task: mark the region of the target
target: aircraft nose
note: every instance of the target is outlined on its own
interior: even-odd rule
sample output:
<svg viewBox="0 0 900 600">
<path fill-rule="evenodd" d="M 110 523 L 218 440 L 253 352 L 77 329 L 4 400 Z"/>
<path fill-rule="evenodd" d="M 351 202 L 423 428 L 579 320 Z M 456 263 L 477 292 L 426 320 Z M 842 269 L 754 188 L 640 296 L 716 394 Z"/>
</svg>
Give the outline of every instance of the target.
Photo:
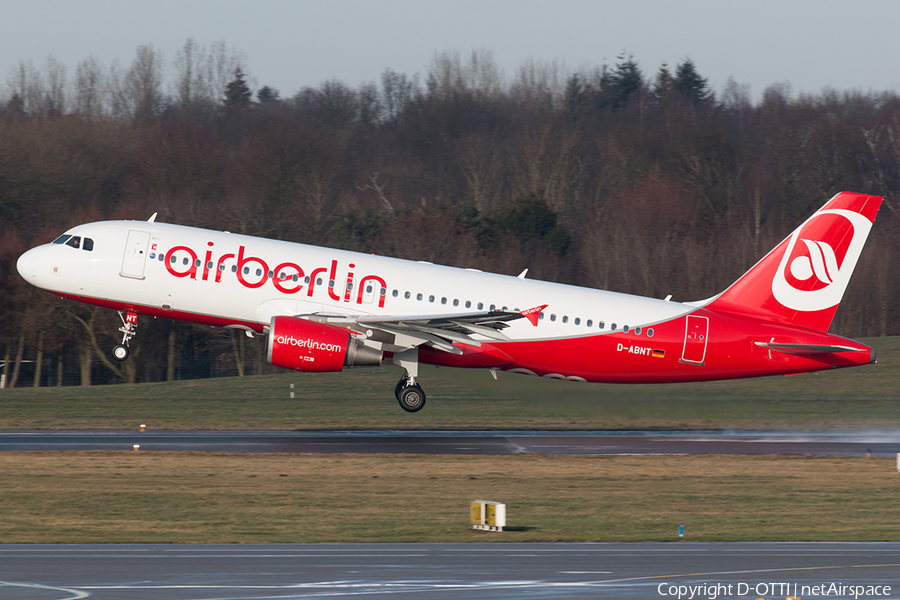
<svg viewBox="0 0 900 600">
<path fill-rule="evenodd" d="M 38 282 L 38 275 L 40 263 L 38 249 L 34 248 L 24 253 L 18 258 L 16 266 L 19 273 L 27 282 L 37 286 Z"/>
</svg>

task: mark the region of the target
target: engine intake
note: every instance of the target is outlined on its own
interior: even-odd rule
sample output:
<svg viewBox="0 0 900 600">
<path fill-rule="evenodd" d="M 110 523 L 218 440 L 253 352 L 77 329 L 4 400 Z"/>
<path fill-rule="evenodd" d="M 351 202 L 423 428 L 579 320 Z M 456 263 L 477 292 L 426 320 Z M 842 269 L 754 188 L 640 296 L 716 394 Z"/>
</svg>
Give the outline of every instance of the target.
<svg viewBox="0 0 900 600">
<path fill-rule="evenodd" d="M 382 360 L 382 352 L 363 345 L 351 338 L 349 330 L 330 325 L 295 317 L 277 316 L 272 318 L 267 341 L 267 359 L 272 365 L 307 372 L 332 372 L 341 371 L 344 366 L 379 366 Z"/>
</svg>

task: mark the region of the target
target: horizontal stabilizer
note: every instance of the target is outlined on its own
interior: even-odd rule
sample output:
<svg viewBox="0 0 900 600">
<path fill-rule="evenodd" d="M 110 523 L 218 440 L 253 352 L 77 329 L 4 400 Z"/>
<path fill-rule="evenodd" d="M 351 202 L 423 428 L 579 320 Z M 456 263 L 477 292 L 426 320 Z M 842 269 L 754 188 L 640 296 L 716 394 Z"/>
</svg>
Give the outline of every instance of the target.
<svg viewBox="0 0 900 600">
<path fill-rule="evenodd" d="M 798 355 L 825 354 L 841 352 L 854 352 L 863 351 L 863 349 L 837 345 L 794 344 L 767 342 L 755 342 L 756 345 L 767 349 L 789 354 Z"/>
</svg>

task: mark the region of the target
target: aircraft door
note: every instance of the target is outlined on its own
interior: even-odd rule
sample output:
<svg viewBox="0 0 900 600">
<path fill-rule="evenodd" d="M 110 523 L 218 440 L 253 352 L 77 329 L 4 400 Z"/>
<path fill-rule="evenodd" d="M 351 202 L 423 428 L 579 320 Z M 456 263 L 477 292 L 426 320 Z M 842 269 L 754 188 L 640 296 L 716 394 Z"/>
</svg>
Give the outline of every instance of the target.
<svg viewBox="0 0 900 600">
<path fill-rule="evenodd" d="M 370 304 L 375 303 L 382 294 L 382 287 L 380 282 L 370 279 L 366 279 L 363 283 L 362 298 L 363 304 Z"/>
<path fill-rule="evenodd" d="M 127 239 L 121 271 L 122 276 L 139 279 L 144 279 L 145 263 L 149 249 L 150 233 L 142 231 L 130 230 Z"/>
<path fill-rule="evenodd" d="M 704 364 L 705 356 L 708 340 L 708 317 L 695 315 L 688 315 L 686 318 L 686 325 L 685 338 L 682 356 L 680 362 L 700 365 Z"/>
</svg>

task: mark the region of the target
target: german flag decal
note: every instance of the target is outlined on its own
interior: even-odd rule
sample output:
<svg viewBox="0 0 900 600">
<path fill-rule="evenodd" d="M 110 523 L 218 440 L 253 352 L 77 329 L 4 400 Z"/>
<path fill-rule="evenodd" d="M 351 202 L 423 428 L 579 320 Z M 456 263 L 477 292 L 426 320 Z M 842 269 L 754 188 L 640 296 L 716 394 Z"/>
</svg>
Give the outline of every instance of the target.
<svg viewBox="0 0 900 600">
<path fill-rule="evenodd" d="M 652 352 L 652 357 L 663 358 L 665 357 L 665 350 L 653 349 Z"/>
</svg>

